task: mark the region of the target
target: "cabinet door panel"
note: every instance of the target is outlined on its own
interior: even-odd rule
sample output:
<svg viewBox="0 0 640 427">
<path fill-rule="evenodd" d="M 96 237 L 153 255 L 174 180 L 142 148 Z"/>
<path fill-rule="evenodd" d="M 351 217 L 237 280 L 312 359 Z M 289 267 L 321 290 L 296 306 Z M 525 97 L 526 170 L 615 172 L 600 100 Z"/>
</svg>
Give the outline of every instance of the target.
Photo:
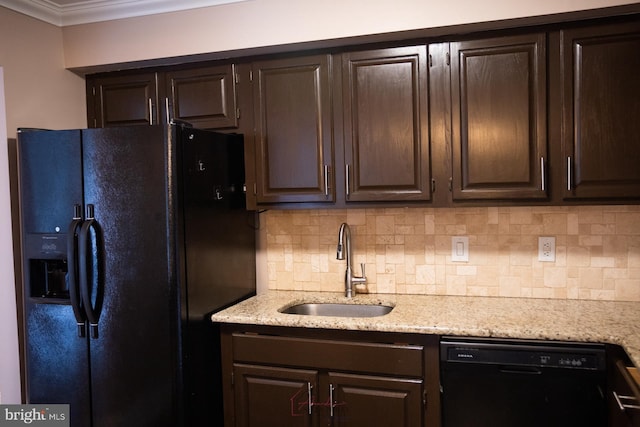
<svg viewBox="0 0 640 427">
<path fill-rule="evenodd" d="M 342 55 L 345 159 L 346 167 L 346 196 L 348 201 L 424 200 L 430 200 L 430 176 L 427 98 L 428 84 L 426 61 L 426 45 L 361 52 L 350 52 Z"/>
<path fill-rule="evenodd" d="M 328 385 L 322 384 L 320 389 L 333 387 L 333 426 L 388 426 L 417 427 L 423 425 L 422 402 L 422 381 L 418 379 L 405 379 L 356 375 L 330 372 L 327 377 Z"/>
<path fill-rule="evenodd" d="M 547 196 L 544 180 L 544 164 L 546 156 L 546 69 L 545 36 L 541 34 L 451 43 L 453 179 L 452 183 L 454 200 L 465 199 L 502 199 L 543 198 Z"/>
<path fill-rule="evenodd" d="M 226 65 L 167 72 L 166 77 L 167 93 L 170 98 L 171 117 L 186 121 L 197 127 L 206 129 L 229 128 L 237 128 L 236 103 L 236 95 L 234 79 L 234 67 L 231 63 Z"/>
<path fill-rule="evenodd" d="M 565 198 L 640 198 L 640 119 L 640 78 L 638 72 L 640 68 L 640 22 L 629 24 L 562 31 L 563 55 L 564 127 L 563 150 L 566 156 L 566 176 L 569 181 L 565 187 Z"/>
<path fill-rule="evenodd" d="M 325 202 L 334 200 L 333 187 L 329 174 L 333 162 L 329 76 L 329 55 L 259 62 L 254 64 L 254 103 L 256 122 L 256 139 L 257 203 L 292 202 Z"/>
<path fill-rule="evenodd" d="M 314 401 L 317 384 L 318 373 L 314 370 L 293 369 L 274 367 L 234 364 L 236 415 L 236 427 L 276 427 L 289 426 L 293 427 L 314 425 L 312 416 L 309 412 L 309 403 Z M 308 395 L 310 385 L 312 396 Z"/>
<path fill-rule="evenodd" d="M 158 108 L 157 77 L 156 73 L 142 73 L 140 74 L 97 78 L 90 81 L 94 98 L 95 120 L 95 127 L 99 128 L 117 126 L 158 124 L 159 120 Z"/>
</svg>

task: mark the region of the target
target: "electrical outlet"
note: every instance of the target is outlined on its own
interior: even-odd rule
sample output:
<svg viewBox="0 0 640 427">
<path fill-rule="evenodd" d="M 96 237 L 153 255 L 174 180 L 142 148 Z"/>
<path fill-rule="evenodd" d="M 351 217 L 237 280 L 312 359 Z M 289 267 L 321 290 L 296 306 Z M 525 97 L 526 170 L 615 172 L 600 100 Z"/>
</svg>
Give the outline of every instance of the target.
<svg viewBox="0 0 640 427">
<path fill-rule="evenodd" d="M 469 262 L 469 241 L 467 236 L 452 236 L 452 259 L 451 257 L 452 262 Z"/>
<path fill-rule="evenodd" d="M 538 237 L 538 260 L 544 262 L 551 262 L 555 261 L 555 237 Z"/>
</svg>

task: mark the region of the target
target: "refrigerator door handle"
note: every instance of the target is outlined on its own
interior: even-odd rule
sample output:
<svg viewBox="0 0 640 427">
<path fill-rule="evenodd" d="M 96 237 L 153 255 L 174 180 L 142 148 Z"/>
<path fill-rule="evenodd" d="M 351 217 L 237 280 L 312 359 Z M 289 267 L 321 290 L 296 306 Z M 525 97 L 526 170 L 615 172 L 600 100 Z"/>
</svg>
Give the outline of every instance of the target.
<svg viewBox="0 0 640 427">
<path fill-rule="evenodd" d="M 78 337 L 83 338 L 86 336 L 86 317 L 82 305 L 78 280 L 78 274 L 77 261 L 78 253 L 77 249 L 78 243 L 77 236 L 82 223 L 82 209 L 81 205 L 74 205 L 74 215 L 68 229 L 67 242 L 67 283 L 72 307 L 77 326 Z"/>
<path fill-rule="evenodd" d="M 99 284 L 100 276 L 99 270 L 98 249 L 97 245 L 98 239 L 97 230 L 97 224 L 94 218 L 94 205 L 87 205 L 87 213 L 86 218 L 81 228 L 78 240 L 79 256 L 79 271 L 81 294 L 85 312 L 89 323 L 91 338 L 98 339 L 99 303 L 99 296 L 100 288 Z M 92 246 L 93 250 L 89 251 L 89 247 L 90 230 L 93 228 L 96 232 L 96 247 Z M 89 278 L 88 267 L 90 262 L 94 273 Z M 94 305 L 92 295 L 92 289 L 95 290 L 96 296 Z M 95 282 L 96 284 L 95 288 L 91 285 Z"/>
</svg>

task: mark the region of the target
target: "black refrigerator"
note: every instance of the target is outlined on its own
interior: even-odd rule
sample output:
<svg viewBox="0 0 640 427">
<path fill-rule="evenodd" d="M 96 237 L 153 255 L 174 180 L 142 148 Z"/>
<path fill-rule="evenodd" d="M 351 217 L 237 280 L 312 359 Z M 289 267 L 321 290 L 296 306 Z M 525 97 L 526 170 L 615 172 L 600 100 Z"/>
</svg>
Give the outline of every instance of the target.
<svg viewBox="0 0 640 427">
<path fill-rule="evenodd" d="M 209 315 L 255 293 L 255 213 L 246 210 L 242 135 L 229 135 L 173 124 L 164 126 L 135 126 L 115 128 L 54 131 L 21 129 L 18 133 L 18 160 L 23 278 L 23 343 L 26 403 L 70 404 L 71 427 L 134 426 L 219 426 L 223 403 L 219 386 L 219 341 Z"/>
</svg>

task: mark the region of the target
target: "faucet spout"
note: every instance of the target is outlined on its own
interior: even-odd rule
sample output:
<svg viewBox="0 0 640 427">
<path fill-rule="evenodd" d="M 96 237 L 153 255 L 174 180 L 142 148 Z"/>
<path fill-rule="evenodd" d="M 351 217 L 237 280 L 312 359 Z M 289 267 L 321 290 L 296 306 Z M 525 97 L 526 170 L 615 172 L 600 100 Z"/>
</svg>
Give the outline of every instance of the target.
<svg viewBox="0 0 640 427">
<path fill-rule="evenodd" d="M 347 265 L 349 265 L 350 259 L 350 243 L 351 235 L 350 228 L 347 223 L 342 223 L 339 229 L 338 241 L 337 250 L 337 260 L 345 260 L 345 251 L 346 253 Z M 344 238 L 346 233 L 346 239 Z"/>
<path fill-rule="evenodd" d="M 342 223 L 339 230 L 337 249 L 337 254 L 336 258 L 339 260 L 346 260 L 345 283 L 345 296 L 351 298 L 355 293 L 354 283 L 366 284 L 365 269 L 365 263 L 361 264 L 362 276 L 354 276 L 351 261 L 352 256 L 351 237 L 351 231 L 349 225 L 346 223 Z"/>
</svg>

